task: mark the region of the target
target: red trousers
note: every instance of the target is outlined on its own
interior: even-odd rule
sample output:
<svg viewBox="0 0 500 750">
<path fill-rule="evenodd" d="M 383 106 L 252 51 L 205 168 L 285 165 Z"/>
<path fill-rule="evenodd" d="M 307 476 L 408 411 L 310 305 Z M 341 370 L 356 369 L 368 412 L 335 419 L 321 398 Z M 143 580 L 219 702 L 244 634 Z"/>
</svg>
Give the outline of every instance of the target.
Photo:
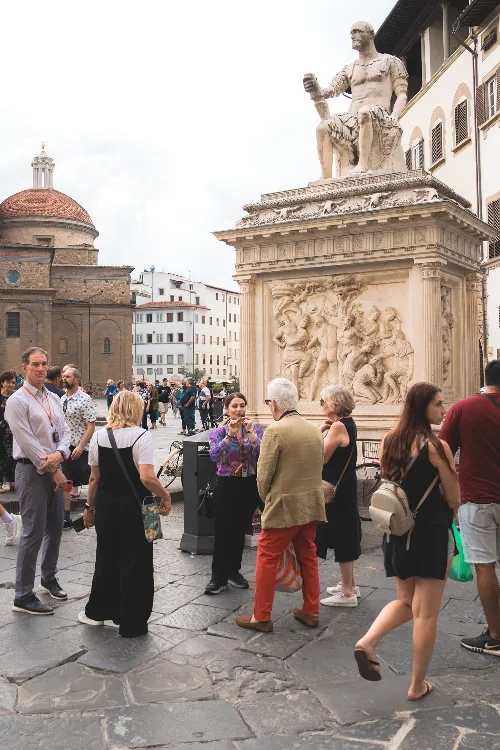
<svg viewBox="0 0 500 750">
<path fill-rule="evenodd" d="M 256 585 L 254 603 L 254 618 L 259 621 L 267 621 L 271 618 L 276 582 L 277 565 L 280 558 L 289 543 L 293 541 L 297 557 L 301 565 L 303 580 L 303 594 L 304 600 L 303 611 L 309 614 L 319 614 L 319 606 L 320 590 L 318 564 L 315 541 L 317 522 L 312 522 L 305 525 L 295 526 L 288 528 L 274 528 L 262 530 L 259 537 L 256 572 Z"/>
</svg>

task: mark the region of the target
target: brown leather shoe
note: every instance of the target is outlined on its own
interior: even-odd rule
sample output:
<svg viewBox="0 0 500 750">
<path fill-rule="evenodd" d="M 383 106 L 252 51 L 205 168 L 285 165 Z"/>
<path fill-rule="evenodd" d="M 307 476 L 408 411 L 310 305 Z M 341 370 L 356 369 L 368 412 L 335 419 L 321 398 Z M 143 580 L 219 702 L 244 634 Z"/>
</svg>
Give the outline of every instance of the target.
<svg viewBox="0 0 500 750">
<path fill-rule="evenodd" d="M 309 627 L 319 627 L 319 616 L 310 614 L 304 612 L 299 608 L 294 608 L 293 613 L 295 619 L 301 622 L 305 625 Z"/>
<path fill-rule="evenodd" d="M 273 629 L 273 621 L 265 621 L 251 622 L 251 616 L 237 616 L 236 621 L 237 625 L 241 627 L 262 632 L 271 632 Z"/>
</svg>

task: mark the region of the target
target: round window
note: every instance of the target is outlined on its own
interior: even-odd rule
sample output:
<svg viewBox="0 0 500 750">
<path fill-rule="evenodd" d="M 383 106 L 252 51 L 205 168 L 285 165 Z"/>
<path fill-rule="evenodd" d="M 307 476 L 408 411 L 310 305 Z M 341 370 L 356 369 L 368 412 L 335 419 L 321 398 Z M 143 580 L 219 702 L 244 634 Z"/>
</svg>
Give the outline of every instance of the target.
<svg viewBox="0 0 500 750">
<path fill-rule="evenodd" d="M 12 286 L 17 286 L 19 282 L 21 274 L 16 270 L 11 270 L 7 272 L 6 277 L 7 283 Z"/>
</svg>

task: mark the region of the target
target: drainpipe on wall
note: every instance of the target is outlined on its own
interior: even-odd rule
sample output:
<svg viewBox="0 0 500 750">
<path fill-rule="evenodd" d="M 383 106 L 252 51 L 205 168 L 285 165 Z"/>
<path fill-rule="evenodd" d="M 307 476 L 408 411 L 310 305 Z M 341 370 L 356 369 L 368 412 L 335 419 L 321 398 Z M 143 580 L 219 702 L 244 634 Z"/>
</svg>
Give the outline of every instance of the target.
<svg viewBox="0 0 500 750">
<path fill-rule="evenodd" d="M 475 132 L 475 143 L 476 201 L 476 211 L 478 218 L 483 219 L 482 192 L 481 154 L 480 149 L 480 131 L 478 125 L 477 111 L 476 92 L 479 83 L 478 78 L 478 40 L 472 27 L 469 30 L 469 35 L 473 43 L 473 48 L 470 47 L 457 37 L 457 41 L 472 55 L 473 99 L 473 116 Z M 482 310 L 483 334 L 483 364 L 487 364 L 488 350 L 488 336 L 487 327 L 486 304 L 487 297 L 486 290 L 486 269 L 482 261 L 480 266 L 481 276 L 481 288 Z M 452 33 L 455 37 L 459 26 L 453 26 Z M 483 377 L 483 372 L 481 372 L 481 380 Z"/>
</svg>

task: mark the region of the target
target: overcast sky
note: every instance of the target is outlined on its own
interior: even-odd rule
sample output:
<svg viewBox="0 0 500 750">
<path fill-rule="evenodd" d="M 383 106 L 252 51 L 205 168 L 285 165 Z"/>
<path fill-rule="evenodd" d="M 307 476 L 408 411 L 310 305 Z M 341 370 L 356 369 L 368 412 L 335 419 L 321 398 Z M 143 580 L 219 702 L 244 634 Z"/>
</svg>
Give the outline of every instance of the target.
<svg viewBox="0 0 500 750">
<path fill-rule="evenodd" d="M 28 0 L 3 6 L 0 56 L 2 75 L 0 105 L 3 136 L 0 148 L 0 199 L 32 185 L 30 161 L 40 150 L 42 139 L 56 163 L 54 187 L 71 196 L 87 209 L 100 233 L 96 243 L 102 264 L 129 264 L 140 270 L 154 264 L 157 269 L 179 273 L 206 282 L 233 286 L 234 251 L 214 239 L 210 231 L 230 228 L 243 215 L 241 205 L 258 199 L 261 193 L 300 187 L 319 177 L 315 144 L 316 110 L 301 85 L 304 72 L 314 72 L 325 86 L 339 68 L 357 55 L 350 47 L 349 29 L 353 21 L 368 20 L 377 29 L 396 0 L 254 0 L 250 3 L 237 0 L 148 0 L 132 3 L 125 0 L 50 1 L 43 3 Z M 346 111 L 348 101 L 342 97 L 331 104 L 331 111 Z"/>
</svg>

